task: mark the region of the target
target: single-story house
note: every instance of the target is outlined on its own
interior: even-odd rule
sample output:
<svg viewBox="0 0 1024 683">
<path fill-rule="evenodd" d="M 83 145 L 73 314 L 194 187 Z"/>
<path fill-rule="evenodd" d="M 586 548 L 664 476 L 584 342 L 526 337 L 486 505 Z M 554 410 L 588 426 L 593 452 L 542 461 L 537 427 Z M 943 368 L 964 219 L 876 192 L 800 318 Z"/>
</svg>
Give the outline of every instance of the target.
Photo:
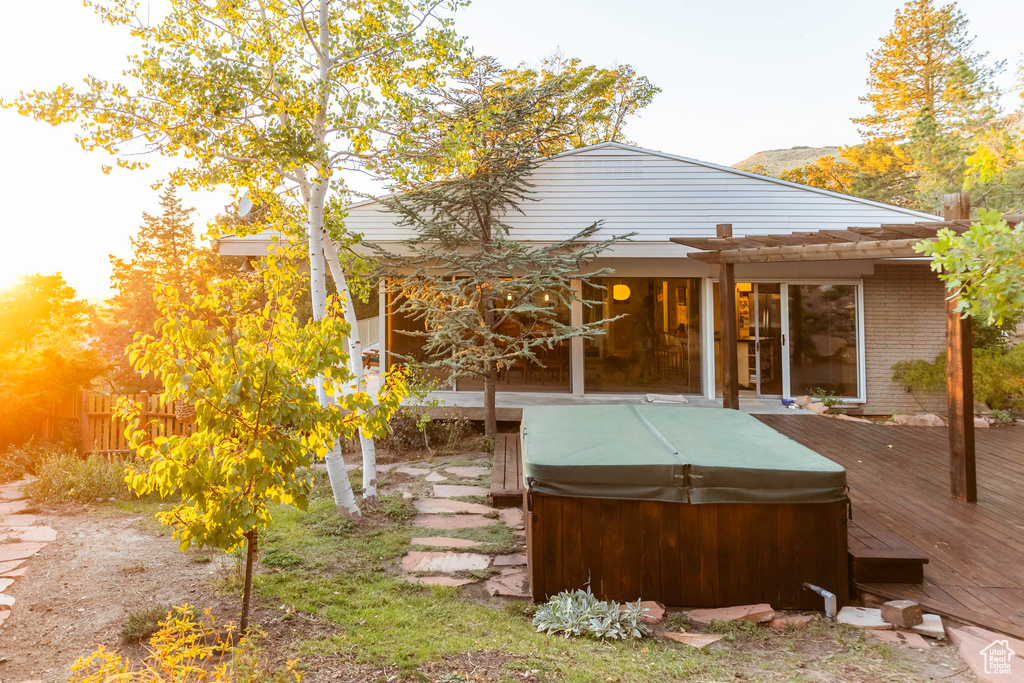
<svg viewBox="0 0 1024 683">
<path fill-rule="evenodd" d="M 531 179 L 533 196 L 510 221 L 515 239 L 536 244 L 561 240 L 599 219 L 604 234 L 637 234 L 607 251 L 595 264 L 615 271 L 596 288 L 578 294 L 603 303 L 589 308 L 578 303 L 563 313 L 573 323 L 620 317 L 605 325 L 605 334 L 591 340 L 576 339 L 545 355 L 543 367 L 512 366 L 501 376 L 506 390 L 610 397 L 657 393 L 721 396 L 721 327 L 717 267 L 686 257 L 692 249 L 670 241 L 675 238 L 715 237 L 717 224 L 731 224 L 734 236 L 749 237 L 936 221 L 939 217 L 661 152 L 610 142 L 573 150 L 541 160 Z M 923 257 L 876 259 L 736 264 L 736 322 L 740 396 L 783 399 L 820 390 L 840 397 L 867 414 L 945 410 L 945 395 L 916 395 L 893 380 L 893 365 L 900 360 L 933 359 L 945 349 L 944 288 Z M 371 242 L 392 246 L 409 237 L 377 201 L 364 201 L 348 207 L 347 227 Z M 416 356 L 418 339 L 400 333 L 412 323 L 388 312 L 390 302 L 382 296 L 379 335 L 383 363 L 394 353 Z M 222 254 L 263 255 L 270 237 L 220 239 Z M 480 391 L 479 382 L 459 380 L 454 391 Z"/>
</svg>

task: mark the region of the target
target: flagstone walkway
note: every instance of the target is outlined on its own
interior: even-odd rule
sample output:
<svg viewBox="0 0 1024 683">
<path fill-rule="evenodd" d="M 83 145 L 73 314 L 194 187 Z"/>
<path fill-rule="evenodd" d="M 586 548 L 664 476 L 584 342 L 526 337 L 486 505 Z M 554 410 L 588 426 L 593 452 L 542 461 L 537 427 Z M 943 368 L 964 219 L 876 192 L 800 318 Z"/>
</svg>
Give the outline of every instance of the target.
<svg viewBox="0 0 1024 683">
<path fill-rule="evenodd" d="M 10 615 L 15 603 L 15 598 L 6 592 L 17 580 L 29 571 L 28 560 L 45 548 L 47 544 L 56 540 L 57 531 L 47 526 L 36 525 L 37 516 L 22 513 L 28 508 L 28 503 L 25 499 L 24 487 L 33 480 L 27 475 L 24 479 L 0 486 L 0 626 L 4 623 Z"/>
<path fill-rule="evenodd" d="M 484 452 L 460 457 L 458 461 L 471 463 L 458 465 L 442 462 L 415 462 L 378 465 L 378 473 L 401 473 L 402 479 L 388 487 L 412 499 L 418 514 L 412 521 L 413 526 L 424 531 L 411 540 L 412 549 L 400 560 L 399 571 L 407 580 L 426 585 L 462 587 L 481 583 L 489 596 L 517 599 L 528 599 L 525 546 L 525 527 L 522 511 L 516 508 L 497 510 L 482 502 L 489 492 L 491 456 Z M 502 526 L 512 530 L 515 541 L 514 552 L 485 541 L 491 532 L 500 532 Z"/>
</svg>

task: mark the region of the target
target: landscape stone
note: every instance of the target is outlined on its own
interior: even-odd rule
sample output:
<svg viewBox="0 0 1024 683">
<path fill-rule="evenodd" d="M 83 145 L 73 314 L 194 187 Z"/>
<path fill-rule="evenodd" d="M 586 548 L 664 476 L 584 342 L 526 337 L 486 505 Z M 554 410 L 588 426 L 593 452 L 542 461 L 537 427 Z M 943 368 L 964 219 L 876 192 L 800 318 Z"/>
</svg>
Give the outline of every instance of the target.
<svg viewBox="0 0 1024 683">
<path fill-rule="evenodd" d="M 897 414 L 893 416 L 893 421 L 896 425 L 905 426 L 945 426 L 944 421 L 938 415 L 927 413 L 916 415 Z"/>
<path fill-rule="evenodd" d="M 0 578 L 0 593 L 1 593 L 11 586 L 14 582 L 14 579 L 10 578 Z"/>
<path fill-rule="evenodd" d="M 911 631 L 899 631 L 899 634 L 908 645 L 920 649 L 930 649 L 930 645 L 922 636 Z"/>
<path fill-rule="evenodd" d="M 422 514 L 453 513 L 487 514 L 491 512 L 491 508 L 485 505 L 445 499 L 429 498 L 415 501 L 414 506 L 417 511 Z"/>
<path fill-rule="evenodd" d="M 410 551 L 407 555 L 402 558 L 402 569 L 410 573 L 421 572 L 449 572 L 483 570 L 490 565 L 490 557 L 474 553 L 434 552 Z"/>
<path fill-rule="evenodd" d="M 12 514 L 0 518 L 0 527 L 6 527 L 10 526 L 21 527 L 25 527 L 33 525 L 38 519 L 37 515 L 23 514 Z"/>
<path fill-rule="evenodd" d="M 15 604 L 15 598 L 12 596 L 6 594 L 0 593 L 0 605 L 5 606 L 9 608 Z"/>
<path fill-rule="evenodd" d="M 25 497 L 23 490 L 23 483 L 0 486 L 0 500 L 12 501 L 19 500 Z"/>
<path fill-rule="evenodd" d="M 493 597 L 506 597 L 518 599 L 529 599 L 531 596 L 526 586 L 527 576 L 525 570 L 515 569 L 511 570 L 504 570 L 501 575 L 492 576 L 486 583 L 486 591 Z"/>
<path fill-rule="evenodd" d="M 445 537 L 436 537 L 419 537 L 411 539 L 411 544 L 414 545 L 455 548 L 462 547 L 475 547 L 483 545 L 481 542 L 464 539 Z"/>
<path fill-rule="evenodd" d="M 388 464 L 377 464 L 376 469 L 378 473 L 387 472 L 397 467 L 401 466 L 401 463 L 392 463 Z M 356 465 L 357 468 L 360 465 Z"/>
<path fill-rule="evenodd" d="M 687 613 L 687 619 L 692 623 L 703 625 L 715 620 L 723 622 L 730 622 L 742 619 L 759 623 L 765 623 L 774 618 L 774 610 L 769 604 L 762 604 L 706 609 L 696 609 Z"/>
<path fill-rule="evenodd" d="M 461 587 L 475 582 L 475 579 L 463 579 L 446 576 L 427 576 L 425 577 L 408 577 L 408 580 L 425 585 Z"/>
<path fill-rule="evenodd" d="M 28 508 L 28 501 L 24 500 L 20 500 L 16 501 L 12 501 L 0 503 L 0 516 L 14 515 Z"/>
<path fill-rule="evenodd" d="M 915 633 L 937 639 L 941 639 L 945 638 L 945 630 L 941 616 L 933 614 L 924 614 L 922 623 L 911 628 L 910 630 Z"/>
<path fill-rule="evenodd" d="M 10 544 L 0 545 L 0 562 L 15 560 L 27 559 L 45 547 L 46 543 L 12 543 Z"/>
<path fill-rule="evenodd" d="M 812 403 L 814 402 L 810 396 L 806 395 L 802 395 L 795 399 L 795 403 L 802 408 L 806 408 Z"/>
<path fill-rule="evenodd" d="M 19 578 L 25 575 L 28 571 L 28 567 L 26 566 L 4 573 L 0 573 L 0 578 Z"/>
<path fill-rule="evenodd" d="M 499 510 L 499 517 L 502 522 L 512 529 L 524 529 L 525 527 L 523 512 L 521 508 L 507 508 Z"/>
<path fill-rule="evenodd" d="M 923 623 L 923 616 L 921 608 L 917 603 L 909 600 L 893 600 L 885 603 L 881 606 L 880 611 L 881 618 L 888 623 L 893 624 L 896 628 L 907 629 L 919 624 Z"/>
<path fill-rule="evenodd" d="M 828 412 L 829 408 L 822 403 L 818 402 L 813 402 L 806 406 L 807 409 L 820 415 L 824 415 Z"/>
<path fill-rule="evenodd" d="M 489 493 L 488 489 L 482 487 L 461 485 L 451 485 L 435 484 L 433 488 L 433 496 L 441 498 L 448 498 L 462 496 L 485 496 Z"/>
<path fill-rule="evenodd" d="M 649 610 L 644 615 L 644 621 L 649 624 L 658 623 L 663 620 L 665 612 L 665 606 L 658 602 L 654 601 L 641 601 L 640 606 Z"/>
<path fill-rule="evenodd" d="M 420 468 L 409 466 L 403 466 L 395 468 L 395 471 L 411 476 L 423 476 L 431 473 L 431 469 Z"/>
<path fill-rule="evenodd" d="M 57 536 L 56 530 L 46 526 L 34 526 L 30 527 L 7 527 L 3 531 L 10 538 L 19 540 L 23 542 L 41 542 L 43 543 L 55 541 Z"/>
<path fill-rule="evenodd" d="M 467 514 L 465 515 L 456 515 L 449 517 L 442 517 L 433 515 L 414 518 L 412 523 L 415 527 L 442 530 L 451 530 L 482 527 L 491 525 L 496 522 L 492 519 L 476 515 Z"/>
<path fill-rule="evenodd" d="M 667 632 L 662 636 L 673 641 L 689 645 L 698 648 L 703 648 L 722 639 L 722 635 L 708 634 L 682 633 Z"/>
<path fill-rule="evenodd" d="M 783 630 L 791 626 L 800 629 L 807 627 L 813 620 L 813 615 L 793 615 L 789 616 L 785 616 L 775 617 L 767 623 L 769 627 L 775 629 Z"/>
<path fill-rule="evenodd" d="M 488 474 L 491 468 L 475 466 L 454 466 L 445 468 L 445 471 L 463 478 L 476 478 Z"/>
<path fill-rule="evenodd" d="M 11 611 L 8 609 L 0 610 L 0 625 L 2 625 L 10 615 Z"/>
<path fill-rule="evenodd" d="M 891 630 L 894 626 L 882 619 L 880 609 L 846 606 L 841 609 L 836 619 L 840 623 L 859 628 L 883 630 Z"/>
<path fill-rule="evenodd" d="M 432 473 L 426 476 L 425 481 L 433 483 L 446 481 L 448 478 L 436 472 L 432 472 Z"/>
<path fill-rule="evenodd" d="M 527 564 L 527 556 L 522 553 L 513 553 L 515 554 L 503 555 L 499 555 L 494 558 L 494 566 L 518 566 Z"/>
<path fill-rule="evenodd" d="M 26 562 L 26 559 L 19 559 L 21 560 L 16 560 L 4 562 L 0 563 L 0 574 L 6 574 L 15 570 L 25 562 Z"/>
<path fill-rule="evenodd" d="M 990 423 L 987 419 L 983 418 L 975 417 L 974 420 L 974 424 L 975 428 L 990 428 Z"/>
<path fill-rule="evenodd" d="M 1016 653 L 1024 652 L 1024 643 L 1008 637 L 981 629 L 972 627 L 962 629 L 948 628 L 949 639 L 958 647 L 961 656 L 971 670 L 978 679 L 987 683 L 1014 683 L 1024 680 L 1018 670 L 1012 670 L 1009 675 L 1004 673 L 996 674 L 987 673 L 986 658 L 982 651 L 997 641 L 1004 641 L 1008 647 Z M 1010 662 L 1018 664 L 1023 660 L 1016 654 Z"/>
<path fill-rule="evenodd" d="M 869 630 L 868 632 L 875 638 L 883 642 L 897 644 L 901 642 L 900 636 L 896 631 L 888 630 Z"/>
</svg>

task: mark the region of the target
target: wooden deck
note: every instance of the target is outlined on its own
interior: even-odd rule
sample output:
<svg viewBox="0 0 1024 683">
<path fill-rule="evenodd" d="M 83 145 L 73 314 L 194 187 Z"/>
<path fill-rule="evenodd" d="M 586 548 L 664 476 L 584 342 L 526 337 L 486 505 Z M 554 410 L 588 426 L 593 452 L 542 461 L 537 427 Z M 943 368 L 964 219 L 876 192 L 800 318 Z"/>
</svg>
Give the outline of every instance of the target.
<svg viewBox="0 0 1024 683">
<path fill-rule="evenodd" d="M 759 420 L 847 468 L 853 514 L 849 535 L 850 548 L 909 548 L 927 557 L 923 583 L 856 583 L 860 590 L 883 597 L 913 599 L 931 611 L 1024 638 L 1024 427 L 997 428 L 977 431 L 978 503 L 967 503 L 951 499 L 949 489 L 947 430 L 933 427 L 889 427 L 795 415 L 758 415 Z"/>
<path fill-rule="evenodd" d="M 518 432 L 514 433 L 500 433 L 496 435 L 495 441 L 490 492 L 491 503 L 493 507 L 502 508 L 517 507 L 523 504 L 522 464 L 520 454 L 520 441 Z"/>
</svg>

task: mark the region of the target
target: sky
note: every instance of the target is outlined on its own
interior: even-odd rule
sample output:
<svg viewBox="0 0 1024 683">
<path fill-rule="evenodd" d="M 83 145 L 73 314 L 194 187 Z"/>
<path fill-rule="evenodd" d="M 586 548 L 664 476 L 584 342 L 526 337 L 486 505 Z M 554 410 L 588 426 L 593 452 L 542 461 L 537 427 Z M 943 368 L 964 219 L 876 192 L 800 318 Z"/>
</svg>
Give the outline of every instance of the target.
<svg viewBox="0 0 1024 683">
<path fill-rule="evenodd" d="M 819 0 L 684 2 L 666 0 L 477 0 L 457 15 L 456 26 L 478 53 L 493 55 L 507 66 L 536 61 L 554 51 L 603 67 L 629 63 L 663 90 L 652 105 L 627 127 L 626 135 L 640 146 L 730 166 L 763 149 L 853 144 L 860 139 L 850 118 L 864 112 L 857 97 L 865 94 L 869 52 L 890 29 L 900 0 L 823 1 Z M 22 273 L 61 273 L 80 295 L 95 301 L 109 296 L 109 255 L 130 256 L 129 237 L 137 231 L 143 212 L 157 212 L 158 192 L 150 186 L 162 180 L 175 162 L 158 158 L 146 172 L 101 171 L 111 161 L 103 152 L 84 153 L 74 141 L 74 124 L 54 128 L 0 109 L 0 193 L 5 209 L 0 226 L 0 289 Z M 5 37 L 0 43 L 0 97 L 8 101 L 23 90 L 48 90 L 62 83 L 78 84 L 88 73 L 114 81 L 137 46 L 124 32 L 104 25 L 78 0 L 49 0 L 44 25 L 34 3 L 4 2 Z M 976 49 L 1010 62 L 1002 81 L 1006 86 L 1023 49 L 1013 28 L 1024 25 L 1024 3 L 1020 0 L 961 0 L 958 5 L 969 19 Z M 182 194 L 187 204 L 195 206 L 198 232 L 231 200 L 224 191 Z"/>
</svg>

